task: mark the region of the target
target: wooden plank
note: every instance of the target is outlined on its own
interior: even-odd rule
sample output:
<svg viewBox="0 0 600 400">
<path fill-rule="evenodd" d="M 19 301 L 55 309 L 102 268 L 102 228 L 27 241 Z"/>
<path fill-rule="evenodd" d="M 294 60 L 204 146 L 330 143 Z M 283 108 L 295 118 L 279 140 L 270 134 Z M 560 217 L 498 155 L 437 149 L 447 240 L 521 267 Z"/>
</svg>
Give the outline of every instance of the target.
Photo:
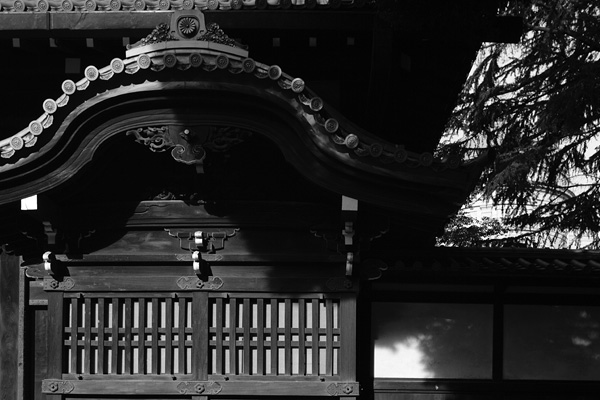
<svg viewBox="0 0 600 400">
<path fill-rule="evenodd" d="M 224 355 L 225 355 L 223 343 L 224 325 L 224 321 L 223 298 L 216 298 L 216 370 L 216 374 L 224 374 Z"/>
<path fill-rule="evenodd" d="M 271 356 L 271 375 L 278 375 L 278 326 L 279 322 L 278 317 L 278 300 L 274 299 L 271 299 L 271 340 L 270 344 Z"/>
<path fill-rule="evenodd" d="M 333 376 L 333 303 L 331 299 L 326 299 L 326 312 L 325 310 L 326 316 L 326 370 L 325 374 L 329 376 Z"/>
<path fill-rule="evenodd" d="M 153 298 L 151 303 L 152 305 L 152 314 L 151 341 L 152 363 L 151 368 L 152 374 L 158 374 L 160 369 L 159 356 L 159 349 L 158 345 L 159 339 L 159 334 L 158 330 L 160 321 L 160 309 L 158 299 Z"/>
<path fill-rule="evenodd" d="M 48 331 L 47 335 L 48 341 L 48 378 L 53 379 L 59 379 L 62 377 L 63 369 L 63 340 L 64 336 L 63 319 L 64 314 L 63 305 L 63 297 L 61 292 L 52 292 L 48 294 Z"/>
<path fill-rule="evenodd" d="M 237 326 L 237 299 L 230 299 L 230 308 L 229 335 L 229 353 L 230 367 L 229 374 L 235 375 L 238 372 L 237 365 L 238 360 L 237 355 L 237 345 L 236 347 L 237 334 L 236 330 Z"/>
<path fill-rule="evenodd" d="M 284 322 L 284 345 L 285 375 L 292 375 L 292 339 L 291 335 L 292 323 L 292 310 L 291 299 L 284 299 L 285 308 L 284 306 L 285 313 Z"/>
<path fill-rule="evenodd" d="M 178 302 L 179 302 L 178 335 L 178 373 L 183 375 L 186 371 L 186 358 L 185 337 L 186 339 L 185 329 L 187 322 L 187 312 L 186 305 L 187 299 L 179 297 Z"/>
<path fill-rule="evenodd" d="M 251 375 L 252 371 L 251 370 L 252 365 L 251 360 L 251 349 L 250 345 L 251 339 L 251 306 L 250 299 L 246 298 L 243 301 L 243 335 L 242 333 L 243 341 L 243 370 L 240 372 L 245 375 Z"/>
<path fill-rule="evenodd" d="M 86 297 L 84 301 L 85 307 L 84 319 L 85 323 L 84 334 L 84 349 L 83 372 L 85 374 L 89 374 L 91 369 L 91 362 L 92 358 L 91 353 L 92 352 L 91 347 L 91 330 L 92 332 L 91 326 L 93 322 L 92 317 L 93 313 L 92 306 L 92 299 Z"/>
<path fill-rule="evenodd" d="M 136 298 L 152 299 L 153 298 L 165 299 L 166 298 L 171 297 L 171 293 L 150 293 L 148 292 L 144 293 L 136 292 Z M 110 298 L 123 298 L 121 299 L 131 298 L 131 293 L 119 292 L 110 292 Z M 106 298 L 106 292 L 86 292 L 85 295 L 86 298 Z M 80 297 L 81 296 L 79 292 L 64 292 L 64 298 Z M 185 293 L 179 293 L 177 297 L 184 298 L 191 298 L 193 292 L 192 291 Z"/>
<path fill-rule="evenodd" d="M 339 374 L 341 379 L 347 381 L 354 381 L 356 378 L 356 368 L 357 364 L 356 359 L 357 333 L 357 303 L 356 296 L 351 294 L 346 294 L 341 297 L 339 315 L 339 325 L 341 333 L 340 340 L 340 355 L 341 363 L 339 367 Z"/>
<path fill-rule="evenodd" d="M 119 354 L 119 322 L 120 300 L 119 298 L 112 298 L 112 322 L 111 337 L 112 341 L 111 346 L 111 374 L 118 374 Z"/>
<path fill-rule="evenodd" d="M 320 325 L 319 310 L 319 300 L 313 298 L 312 303 L 312 341 L 311 345 L 312 355 L 312 375 L 317 376 L 319 375 L 320 364 L 319 363 L 319 330 Z"/>
<path fill-rule="evenodd" d="M 79 298 L 72 298 L 70 306 L 71 308 L 71 319 L 70 323 L 71 331 L 71 357 L 70 355 L 71 363 L 71 370 L 68 372 L 75 373 L 80 372 L 78 368 L 79 360 L 78 344 L 79 330 L 79 323 L 80 305 Z"/>
<path fill-rule="evenodd" d="M 192 306 L 194 318 L 192 319 L 193 341 L 192 353 L 193 361 L 192 367 L 194 379 L 205 381 L 208 380 L 208 351 L 209 347 L 208 326 L 209 307 L 208 294 L 204 292 L 196 292 L 194 294 Z"/>
<path fill-rule="evenodd" d="M 65 352 L 64 341 L 64 309 L 62 293 L 48 293 L 47 344 L 48 366 L 46 378 L 55 379 L 61 379 L 64 367 L 65 359 L 63 356 Z M 46 400 L 61 400 L 63 396 L 55 395 L 46 395 Z"/>
<path fill-rule="evenodd" d="M 81 276 L 73 277 L 75 284 L 71 293 L 84 292 L 113 292 L 117 293 L 146 291 L 149 286 L 159 290 L 177 292 L 182 290 L 177 284 L 177 280 L 182 276 L 150 276 L 143 279 L 136 275 L 128 276 L 118 275 L 116 276 Z M 234 292 L 272 292 L 305 294 L 306 293 L 320 293 L 330 291 L 328 287 L 329 278 L 268 278 L 238 277 L 222 276 L 223 284 L 222 290 Z M 355 288 L 338 290 L 338 292 L 355 292 Z M 212 289 L 204 288 L 194 289 L 193 290 L 212 292 Z"/>
<path fill-rule="evenodd" d="M 17 349 L 17 396 L 16 398 L 20 400 L 24 398 L 25 382 L 25 352 L 26 334 L 25 329 L 26 311 L 26 307 L 28 303 L 28 291 L 29 287 L 28 280 L 26 276 L 26 268 L 21 267 L 19 270 L 19 277 L 18 316 L 18 326 Z M 7 339 L 2 335 L 2 336 L 5 341 Z"/>
<path fill-rule="evenodd" d="M 264 338 L 265 316 L 265 306 L 264 299 L 260 298 L 257 301 L 257 375 L 266 375 L 265 366 L 265 359 Z"/>
<path fill-rule="evenodd" d="M 138 374 L 145 374 L 146 372 L 146 327 L 147 322 L 146 305 L 146 298 L 140 298 L 139 301 L 138 326 Z"/>
<path fill-rule="evenodd" d="M 163 395 L 173 396 L 179 394 L 178 385 L 187 385 L 191 390 L 197 382 L 206 384 L 206 381 L 180 381 L 152 379 L 140 380 L 109 379 L 103 380 L 84 380 L 69 380 L 68 382 L 73 384 L 74 390 L 68 394 L 70 398 L 80 395 L 107 395 L 116 396 L 134 393 L 138 396 Z M 303 396 L 316 396 L 329 397 L 328 386 L 332 384 L 332 380 L 326 381 L 312 380 L 302 381 L 301 385 L 297 380 L 285 380 L 269 381 L 263 379 L 259 380 L 240 380 L 218 381 L 218 385 L 221 389 L 217 396 L 228 398 L 232 396 L 257 396 L 264 397 L 266 388 L 268 388 L 268 396 L 294 397 Z M 358 384 L 354 382 L 343 382 L 354 385 L 354 392 L 358 394 Z"/>
<path fill-rule="evenodd" d="M 305 299 L 300 299 L 298 302 L 298 310 L 299 308 L 298 317 L 299 317 L 298 324 L 298 355 L 299 353 L 298 362 L 298 375 L 302 376 L 306 374 L 306 331 L 306 303 Z"/>
<path fill-rule="evenodd" d="M 172 339 L 173 327 L 173 302 L 171 297 L 165 299 L 166 304 L 165 309 L 166 309 L 165 322 L 165 374 L 173 374 L 173 363 L 172 365 L 173 357 Z"/>
<path fill-rule="evenodd" d="M 105 332 L 106 304 L 104 298 L 100 298 L 98 301 L 98 357 L 97 361 L 98 365 L 97 372 L 99 374 L 103 374 L 107 373 L 105 355 Z"/>
<path fill-rule="evenodd" d="M 125 298 L 124 323 L 124 369 L 123 374 L 132 374 L 132 356 L 133 352 L 132 347 L 132 320 L 133 316 L 132 307 L 132 298 Z"/>
<path fill-rule="evenodd" d="M 30 369 L 31 364 L 27 365 L 27 369 L 31 375 L 26 379 L 28 388 L 25 391 L 30 398 L 37 399 L 43 399 L 41 392 L 41 382 L 48 377 L 48 354 L 47 347 L 48 316 L 46 307 L 42 308 L 29 309 L 28 312 L 33 314 L 33 323 L 31 327 L 33 332 L 28 329 L 26 335 L 28 346 L 28 354 L 32 355 L 34 362 L 33 369 Z"/>
</svg>

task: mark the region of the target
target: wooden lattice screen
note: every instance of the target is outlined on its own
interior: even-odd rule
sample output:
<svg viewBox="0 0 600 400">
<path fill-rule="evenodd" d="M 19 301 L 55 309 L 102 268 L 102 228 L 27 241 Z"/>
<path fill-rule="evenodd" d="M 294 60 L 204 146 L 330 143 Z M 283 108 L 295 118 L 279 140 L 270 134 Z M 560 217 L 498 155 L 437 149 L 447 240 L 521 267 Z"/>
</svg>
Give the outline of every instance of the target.
<svg viewBox="0 0 600 400">
<path fill-rule="evenodd" d="M 246 297 L 220 298 L 210 298 L 210 355 L 209 374 L 228 375 L 288 375 L 301 376 L 338 375 L 340 338 L 339 319 L 339 299 L 304 298 L 300 299 L 284 298 L 250 298 Z"/>
<path fill-rule="evenodd" d="M 191 374 L 192 322 L 192 309 L 191 294 L 174 298 L 167 294 L 145 295 L 122 295 L 106 297 L 102 294 L 87 293 L 72 297 L 67 297 L 65 303 L 67 316 L 65 325 L 64 354 L 66 360 L 64 372 L 70 374 L 112 374 L 116 375 L 153 374 L 157 375 L 162 374 L 177 375 Z"/>
<path fill-rule="evenodd" d="M 357 395 L 358 385 L 355 381 L 355 318 L 356 300 L 354 292 L 317 292 L 301 293 L 229 292 L 214 290 L 195 290 L 142 292 L 72 291 L 70 287 L 65 290 L 48 290 L 48 379 L 43 380 L 42 391 L 48 395 L 126 395 L 132 394 L 159 395 L 199 394 L 232 396 L 264 393 L 264 384 L 269 383 L 269 395 L 286 395 L 293 391 L 307 395 Z"/>
</svg>

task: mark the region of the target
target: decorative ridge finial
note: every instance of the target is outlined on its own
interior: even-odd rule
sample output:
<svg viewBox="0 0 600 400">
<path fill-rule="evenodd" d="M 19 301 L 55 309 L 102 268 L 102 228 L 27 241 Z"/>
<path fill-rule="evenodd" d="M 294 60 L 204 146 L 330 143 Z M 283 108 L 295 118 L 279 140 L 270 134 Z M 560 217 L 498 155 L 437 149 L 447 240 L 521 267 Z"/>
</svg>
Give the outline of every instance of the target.
<svg viewBox="0 0 600 400">
<path fill-rule="evenodd" d="M 199 10 L 190 10 L 188 11 L 177 11 L 172 13 L 171 17 L 170 24 L 164 23 L 159 24 L 149 35 L 137 42 L 131 45 L 127 45 L 127 50 L 158 43 L 174 41 L 202 41 L 216 43 L 238 48 L 247 49 L 247 47 L 242 45 L 231 38 L 215 23 L 211 23 L 207 26 L 205 22 L 204 15 Z"/>
<path fill-rule="evenodd" d="M 137 42 L 133 44 L 128 44 L 126 47 L 127 50 L 151 44 L 176 40 L 170 33 L 169 25 L 165 23 L 161 23 L 148 35 Z"/>
</svg>

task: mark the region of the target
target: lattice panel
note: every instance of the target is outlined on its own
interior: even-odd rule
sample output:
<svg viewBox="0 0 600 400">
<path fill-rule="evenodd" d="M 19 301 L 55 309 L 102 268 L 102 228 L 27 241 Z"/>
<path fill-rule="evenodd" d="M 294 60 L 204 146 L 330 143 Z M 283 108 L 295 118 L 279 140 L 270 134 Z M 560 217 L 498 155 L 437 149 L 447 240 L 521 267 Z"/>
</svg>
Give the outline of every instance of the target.
<svg viewBox="0 0 600 400">
<path fill-rule="evenodd" d="M 226 375 L 278 375 L 301 376 L 330 376 L 339 375 L 340 335 L 340 299 L 302 298 L 231 298 L 215 297 L 209 299 L 209 374 Z"/>
<path fill-rule="evenodd" d="M 94 294 L 85 294 L 81 297 L 73 297 L 65 298 L 65 310 L 64 349 L 65 353 L 64 372 L 72 374 L 121 374 L 125 375 L 142 374 L 191 374 L 192 356 L 192 297 L 171 298 L 170 294 L 161 295 L 104 297 Z"/>
</svg>

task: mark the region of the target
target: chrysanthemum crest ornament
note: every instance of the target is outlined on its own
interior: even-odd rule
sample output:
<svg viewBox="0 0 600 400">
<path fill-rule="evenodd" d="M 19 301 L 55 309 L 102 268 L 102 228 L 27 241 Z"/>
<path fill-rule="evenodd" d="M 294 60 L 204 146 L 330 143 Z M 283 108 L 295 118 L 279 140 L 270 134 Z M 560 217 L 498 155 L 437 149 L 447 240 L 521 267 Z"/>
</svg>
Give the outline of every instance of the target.
<svg viewBox="0 0 600 400">
<path fill-rule="evenodd" d="M 154 56 L 151 53 L 163 50 L 174 50 L 179 53 L 184 49 L 211 50 L 228 53 L 232 56 L 246 58 L 248 54 L 247 48 L 226 35 L 215 22 L 207 26 L 203 13 L 197 10 L 181 10 L 172 12 L 169 23 L 160 23 L 148 36 L 133 44 L 127 46 L 127 58 L 142 55 Z M 198 54 L 192 54 L 190 59 L 193 67 L 198 67 L 202 62 Z M 177 65 L 177 59 L 167 60 L 166 66 L 171 67 Z M 142 63 L 147 59 L 143 58 Z"/>
<path fill-rule="evenodd" d="M 197 40 L 202 33 L 206 31 L 206 25 L 204 16 L 200 11 L 190 10 L 192 11 L 176 12 L 171 16 L 170 29 L 171 27 L 171 35 L 177 40 Z"/>
</svg>

